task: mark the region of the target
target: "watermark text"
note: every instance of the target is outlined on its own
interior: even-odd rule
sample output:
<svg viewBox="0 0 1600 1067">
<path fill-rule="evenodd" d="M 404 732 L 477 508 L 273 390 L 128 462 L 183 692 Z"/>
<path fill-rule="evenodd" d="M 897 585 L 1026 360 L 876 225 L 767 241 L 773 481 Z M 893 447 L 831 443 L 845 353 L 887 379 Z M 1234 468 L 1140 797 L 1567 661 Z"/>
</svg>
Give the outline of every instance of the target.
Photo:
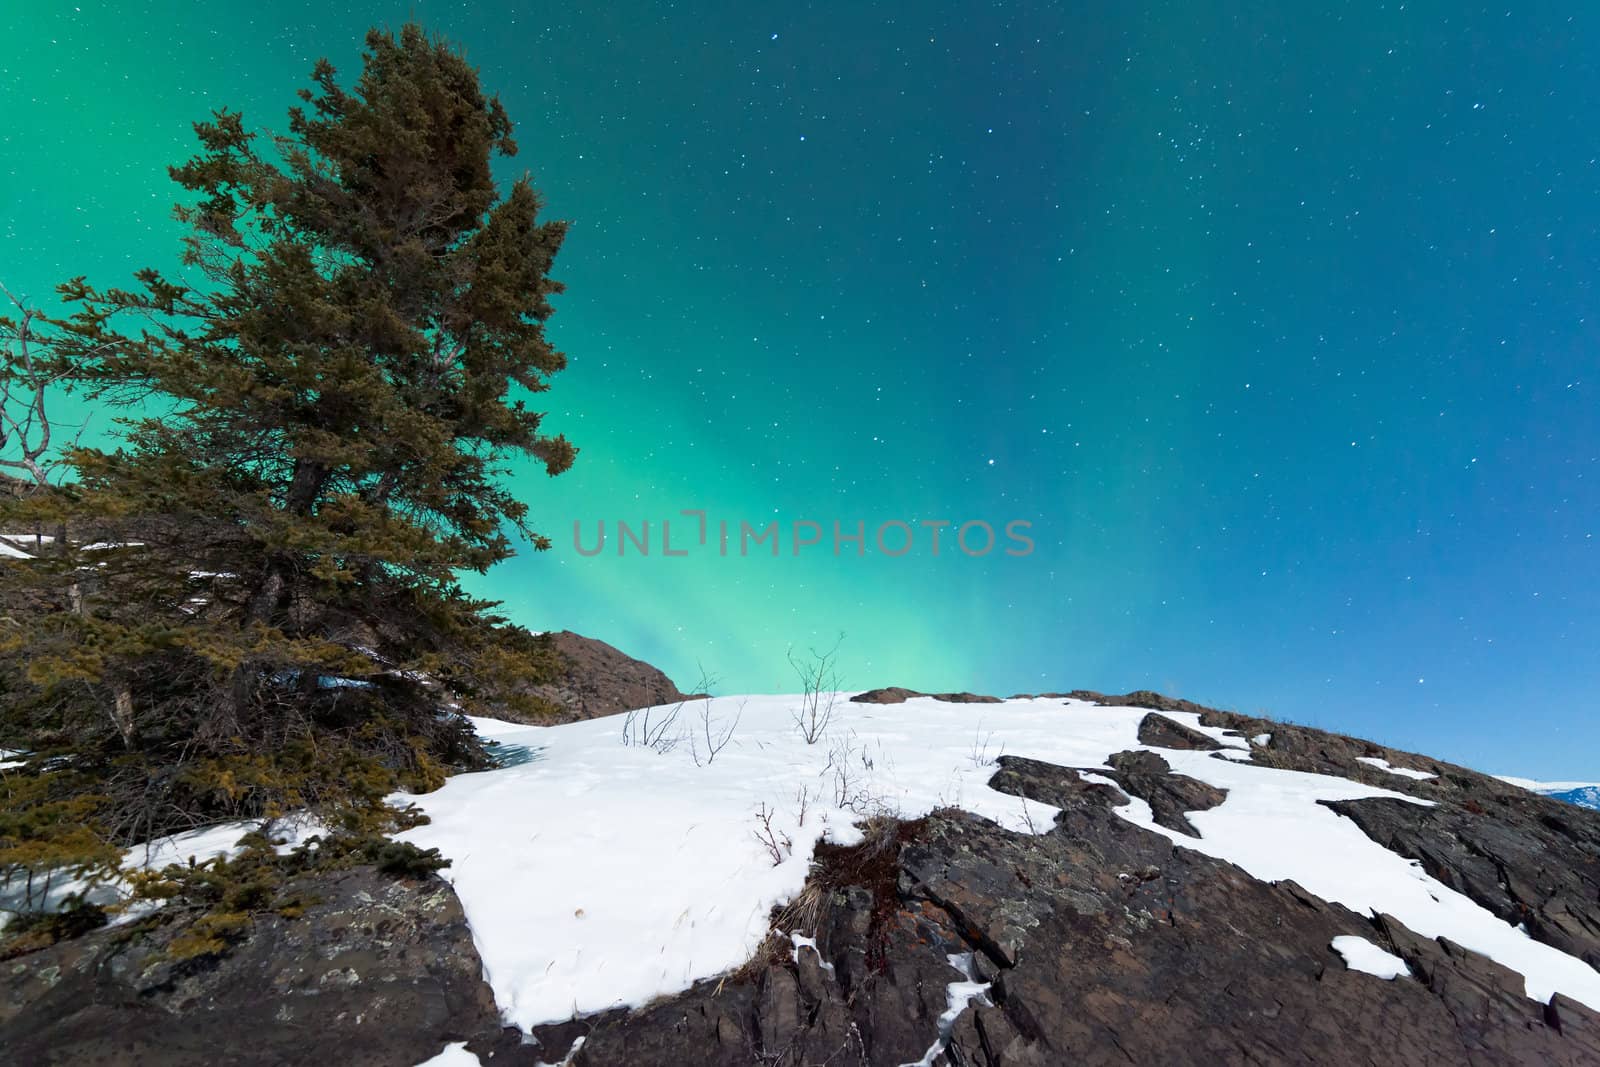
<svg viewBox="0 0 1600 1067">
<path fill-rule="evenodd" d="M 871 525 L 865 520 L 795 520 L 791 522 L 712 519 L 701 509 L 684 509 L 675 519 L 573 522 L 573 547 L 581 557 L 595 557 L 604 555 L 679 558 L 695 554 L 725 557 L 822 555 L 863 557 L 870 554 L 894 558 L 919 555 L 957 554 L 977 559 L 994 554 L 1024 558 L 1034 551 L 1030 520 L 1014 519 L 997 525 L 983 520 L 956 521 L 945 519 L 904 520 L 892 519 Z"/>
</svg>

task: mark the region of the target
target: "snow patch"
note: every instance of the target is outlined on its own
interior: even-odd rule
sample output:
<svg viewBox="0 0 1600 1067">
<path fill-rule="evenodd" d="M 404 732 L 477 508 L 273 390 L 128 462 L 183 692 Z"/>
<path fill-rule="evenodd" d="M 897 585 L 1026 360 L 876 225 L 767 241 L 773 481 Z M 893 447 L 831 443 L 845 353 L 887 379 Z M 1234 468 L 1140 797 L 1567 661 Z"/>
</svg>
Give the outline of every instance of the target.
<svg viewBox="0 0 1600 1067">
<path fill-rule="evenodd" d="M 1410 768 L 1396 766 L 1389 764 L 1387 760 L 1377 757 L 1356 757 L 1356 761 L 1366 764 L 1395 775 L 1417 780 L 1429 780 L 1436 779 L 1439 775 Z"/>
<path fill-rule="evenodd" d="M 219 857 L 233 858 L 243 851 L 240 841 L 246 834 L 270 826 L 260 820 L 242 820 L 216 824 L 148 841 L 125 851 L 121 865 L 123 871 L 159 870 L 170 865 L 199 865 Z M 83 894 L 88 901 L 103 906 L 128 901 L 130 889 L 122 879 L 94 882 L 84 878 L 64 877 L 57 883 L 49 879 L 42 890 L 37 888 L 40 876 L 35 876 L 32 910 L 53 910 L 61 907 L 69 896 Z M 275 851 L 284 856 L 313 835 L 326 831 L 318 821 L 302 817 L 289 817 L 270 824 Z M 0 911 L 14 912 L 30 906 L 27 884 L 16 879 L 9 885 L 0 885 Z M 122 925 L 149 914 L 162 905 L 158 900 L 134 901 L 111 917 L 110 925 Z"/>
<path fill-rule="evenodd" d="M 1238 732 L 1224 728 L 1202 725 L 1201 714 L 1196 712 L 1161 711 L 1156 713 L 1179 723 L 1196 732 L 1206 736 L 1226 749 L 1249 749 L 1249 744 Z"/>
<path fill-rule="evenodd" d="M 1330 946 L 1343 957 L 1348 969 L 1373 975 L 1388 980 L 1411 976 L 1410 969 L 1402 959 L 1364 938 L 1351 935 L 1345 935 L 1333 938 Z"/>
</svg>

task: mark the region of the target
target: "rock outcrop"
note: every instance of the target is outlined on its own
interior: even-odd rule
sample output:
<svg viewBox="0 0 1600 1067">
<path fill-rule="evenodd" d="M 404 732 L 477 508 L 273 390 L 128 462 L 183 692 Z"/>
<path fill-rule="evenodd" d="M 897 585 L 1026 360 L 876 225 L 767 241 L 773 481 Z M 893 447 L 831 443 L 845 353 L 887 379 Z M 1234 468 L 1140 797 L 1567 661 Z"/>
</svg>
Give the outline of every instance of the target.
<svg viewBox="0 0 1600 1067">
<path fill-rule="evenodd" d="M 1227 799 L 1224 791 L 1190 777 L 1173 773 L 1167 761 L 1158 754 L 1147 751 L 1128 751 L 1114 754 L 1110 759 L 1111 770 L 1100 769 L 1097 774 L 1111 778 L 1125 792 L 1149 803 L 1155 821 L 1160 825 L 1192 837 L 1199 837 L 1184 813 L 1209 810 Z"/>
<path fill-rule="evenodd" d="M 184 923 L 107 929 L 0 963 L 0 1058 L 19 1067 L 41 1065 L 249 1065 L 324 1064 L 388 1066 L 418 1064 L 437 1053 L 445 1041 L 498 1033 L 499 1018 L 458 899 L 443 879 L 398 880 L 364 867 L 307 880 L 302 888 L 316 901 L 299 918 L 257 915 L 247 938 L 224 955 L 172 962 L 165 949 L 184 929 Z"/>
<path fill-rule="evenodd" d="M 1433 806 L 1423 807 L 1395 800 L 1373 799 L 1328 803 L 1329 807 L 1350 818 L 1375 842 L 1421 864 L 1428 874 L 1510 923 L 1523 925 L 1532 937 L 1600 968 L 1600 813 L 1543 796 L 1467 768 L 1349 736 L 1210 708 L 1145 692 L 1116 696 L 1078 693 L 1106 703 L 1199 714 L 1203 725 L 1266 741 L 1250 747 L 1251 760 L 1261 765 L 1348 778 L 1430 801 Z M 1397 774 L 1372 760 L 1430 777 Z M 1158 745 L 1165 742 L 1148 740 L 1143 728 L 1139 740 Z"/>
<path fill-rule="evenodd" d="M 913 690 L 901 687 L 886 687 L 867 691 L 848 698 L 851 702 L 882 705 L 904 703 L 907 699 L 929 697 L 936 700 L 954 703 L 1001 703 L 1000 697 L 962 692 L 932 693 Z"/>
<path fill-rule="evenodd" d="M 562 665 L 562 673 L 555 682 L 531 689 L 533 695 L 542 698 L 556 709 L 555 715 L 540 722 L 568 722 L 610 715 L 629 710 L 688 699 L 664 673 L 650 664 L 627 655 L 607 643 L 567 631 L 549 634 Z"/>
<path fill-rule="evenodd" d="M 365 868 L 321 875 L 304 889 L 318 901 L 297 919 L 263 916 L 229 954 L 175 964 L 164 952 L 184 923 L 107 929 L 0 963 L 0 1047 L 15 1064 L 418 1064 L 459 1040 L 485 1064 L 587 1067 L 800 1067 L 925 1064 L 935 1067 L 1052 1067 L 1059 1064 L 1600 1064 L 1600 1014 L 1559 994 L 1547 1004 L 1528 999 L 1521 975 L 1447 940 L 1424 938 L 1389 916 L 1363 917 L 1288 882 L 1270 883 L 1125 820 L 1115 810 L 1139 797 L 1161 825 L 1192 836 L 1188 814 L 1227 802 L 1224 792 L 1174 770 L 1157 751 L 1117 752 L 1104 767 L 1080 770 L 1009 755 L 996 759 L 990 787 L 1030 802 L 1038 833 L 1014 833 L 973 814 L 946 808 L 914 821 L 868 819 L 861 845 L 819 845 L 805 891 L 773 916 L 774 934 L 741 970 L 653 1003 L 519 1032 L 502 1028 L 458 902 L 440 878 L 397 882 Z M 1600 813 L 1574 808 L 1456 766 L 1367 742 L 1138 693 L 1103 700 L 1151 708 L 1138 740 L 1153 747 L 1209 751 L 1216 741 L 1165 715 L 1183 711 L 1253 743 L 1229 755 L 1270 766 L 1353 778 L 1434 801 L 1432 808 L 1375 798 L 1328 804 L 1380 843 L 1542 941 L 1600 967 Z M 1392 981 L 1348 967 L 1334 939 L 1359 938 L 1402 960 L 1409 973 Z M 662 677 L 641 679 L 646 699 L 612 693 L 621 703 L 662 703 Z M 1370 760 L 1436 777 L 1401 777 Z M 918 694 L 878 691 L 888 701 Z"/>
<path fill-rule="evenodd" d="M 1370 799 L 1327 803 L 1329 807 L 1350 818 L 1375 841 L 1419 863 L 1427 873 L 1513 925 L 1523 925 L 1530 936 L 1600 968 L 1600 831 L 1592 819 L 1573 818 L 1574 812 L 1542 810 L 1546 805 L 1528 805 L 1532 810 L 1519 811 L 1511 802 L 1501 802 L 1494 817 L 1450 803 L 1428 809 L 1396 800 Z"/>
<path fill-rule="evenodd" d="M 1291 883 L 1269 884 L 1123 821 L 1112 809 L 1124 797 L 1065 768 L 1004 757 L 994 787 L 1062 809 L 1047 834 L 1014 834 L 966 813 L 944 810 L 916 823 L 876 827 L 864 845 L 823 855 L 806 894 L 779 919 L 780 927 L 815 938 L 816 949 L 780 939 L 741 973 L 634 1012 L 616 1012 L 537 1030 L 542 1055 L 561 1054 L 583 1038 L 572 1065 L 918 1064 L 1036 1067 L 1069 1063 L 1249 1064 L 1592 1064 L 1600 1062 L 1600 1015 L 1560 997 L 1549 1007 L 1524 998 L 1520 976 L 1459 946 L 1419 937 L 1389 917 L 1370 920 L 1318 899 Z M 1390 981 L 1348 969 L 1330 944 L 1338 936 L 1361 937 L 1405 960 L 1414 977 Z M 537 1062 L 503 1041 L 478 1047 L 486 1062 Z M 987 987 L 968 1003 L 968 975 Z"/>
<path fill-rule="evenodd" d="M 1141 721 L 1137 735 L 1140 743 L 1157 747 L 1202 751 L 1211 751 L 1222 749 L 1222 745 L 1212 738 L 1161 714 L 1149 714 Z"/>
</svg>

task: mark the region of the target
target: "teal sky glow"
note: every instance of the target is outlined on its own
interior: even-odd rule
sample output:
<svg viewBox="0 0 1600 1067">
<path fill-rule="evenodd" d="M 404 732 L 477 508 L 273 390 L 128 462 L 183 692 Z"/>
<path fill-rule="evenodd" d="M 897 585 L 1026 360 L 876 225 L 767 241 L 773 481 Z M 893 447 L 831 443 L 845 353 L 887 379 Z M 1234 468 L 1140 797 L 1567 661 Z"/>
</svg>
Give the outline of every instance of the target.
<svg viewBox="0 0 1600 1067">
<path fill-rule="evenodd" d="M 518 557 L 475 584 L 532 628 L 568 628 L 606 639 L 692 683 L 701 663 L 731 691 L 791 688 L 784 649 L 844 638 L 845 683 L 993 691 L 1142 687 L 1343 730 L 1501 772 L 1595 778 L 1600 676 L 1600 352 L 1594 296 L 1600 269 L 1600 149 L 1594 129 L 1600 9 L 1553 4 L 1465 12 L 1459 4 L 827 5 L 85 2 L 15 5 L 0 52 L 0 280 L 47 306 L 53 284 L 78 273 L 106 285 L 177 258 L 167 167 L 190 154 L 190 123 L 227 104 L 260 128 L 278 127 L 318 55 L 353 74 L 364 29 L 416 17 L 464 46 L 517 122 L 522 153 L 502 174 L 532 169 L 553 213 L 574 222 L 557 274 L 569 286 L 550 331 L 572 361 L 546 398 L 551 422 L 583 450 L 568 476 L 518 475 L 552 552 Z M 1030 521 L 1037 550 L 1025 557 L 928 552 L 790 556 L 583 557 L 572 548 L 573 523 L 673 520 L 683 508 L 738 522 Z"/>
</svg>

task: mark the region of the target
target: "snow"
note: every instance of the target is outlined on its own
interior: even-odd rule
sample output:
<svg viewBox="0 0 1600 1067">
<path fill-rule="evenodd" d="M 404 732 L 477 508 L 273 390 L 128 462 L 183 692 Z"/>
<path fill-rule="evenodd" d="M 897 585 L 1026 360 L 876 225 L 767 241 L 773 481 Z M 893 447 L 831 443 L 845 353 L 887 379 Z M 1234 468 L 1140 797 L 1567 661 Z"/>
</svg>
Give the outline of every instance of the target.
<svg viewBox="0 0 1600 1067">
<path fill-rule="evenodd" d="M 1558 793 L 1590 788 L 1600 789 L 1600 783 L 1584 781 L 1542 781 L 1511 776 L 1494 776 L 1499 780 L 1508 784 L 1542 794 Z"/>
<path fill-rule="evenodd" d="M 267 830 L 275 851 L 280 855 L 286 855 L 313 835 L 325 833 L 327 829 L 317 820 L 302 816 L 291 816 L 272 821 L 241 820 L 217 824 L 179 834 L 156 839 L 129 850 L 124 857 L 123 868 L 157 870 L 172 864 L 200 864 L 217 857 L 233 858 L 244 851 L 240 841 L 246 834 L 260 830 Z"/>
<path fill-rule="evenodd" d="M 1330 946 L 1343 957 L 1349 969 L 1373 975 L 1388 980 L 1412 976 L 1409 968 L 1402 959 L 1364 938 L 1347 935 L 1334 938 Z"/>
<path fill-rule="evenodd" d="M 237 840 L 259 824 L 249 822 L 230 822 L 156 839 L 128 850 L 124 855 L 122 866 L 124 870 L 158 869 L 174 863 L 203 862 L 219 855 L 237 853 Z M 82 878 L 64 877 L 57 883 L 52 877 L 36 876 L 31 904 L 27 885 L 19 880 L 0 888 L 0 910 L 13 912 L 29 906 L 36 910 L 49 910 L 60 907 L 70 895 L 83 893 L 90 902 L 102 905 L 116 903 L 127 895 L 127 887 L 117 881 L 94 883 Z M 140 902 L 140 906 L 130 908 L 113 918 L 113 924 L 127 922 L 146 913 L 157 902 Z M 40 889 L 40 877 L 47 878 Z"/>
<path fill-rule="evenodd" d="M 1356 757 L 1356 761 L 1378 768 L 1392 774 L 1416 780 L 1429 780 L 1437 778 L 1436 774 L 1409 768 L 1394 766 L 1390 764 L 1384 759 L 1376 757 Z"/>
<path fill-rule="evenodd" d="M 947 987 L 947 1010 L 940 1015 L 937 1023 L 938 1035 L 920 1060 L 901 1067 L 933 1067 L 940 1055 L 949 1045 L 956 1020 L 974 999 L 986 998 L 991 983 L 978 981 L 976 973 L 974 959 L 971 953 L 947 955 L 948 962 L 963 975 L 961 980 L 949 983 Z"/>
<path fill-rule="evenodd" d="M 221 856 L 232 858 L 242 851 L 238 843 L 243 836 L 260 826 L 258 822 L 245 820 L 223 823 L 153 840 L 128 851 L 123 866 L 138 869 L 159 869 L 172 864 L 186 865 L 193 863 L 197 865 Z"/>
<path fill-rule="evenodd" d="M 1225 749 L 1235 749 L 1248 750 L 1250 746 L 1248 741 L 1235 731 L 1203 725 L 1198 712 L 1160 711 L 1155 713 L 1182 724 L 1191 730 L 1208 737 L 1219 744 Z"/>
<path fill-rule="evenodd" d="M 834 971 L 834 965 L 823 958 L 814 938 L 800 935 L 797 931 L 790 935 L 793 951 L 793 960 L 798 966 L 801 948 L 808 948 L 815 954 L 822 969 L 831 975 Z"/>
<path fill-rule="evenodd" d="M 1140 824 L 1170 837 L 1179 844 L 1234 862 L 1256 877 L 1268 881 L 1292 879 L 1312 893 L 1361 914 L 1389 913 L 1423 937 L 1445 937 L 1490 957 L 1524 975 L 1527 995 L 1544 1003 L 1558 990 L 1593 1007 L 1600 1007 L 1600 973 L 1582 961 L 1539 942 L 1423 872 L 1420 865 L 1371 841 L 1356 825 L 1313 799 L 1353 799 L 1373 795 L 1331 785 L 1355 786 L 1349 781 L 1289 771 L 1276 771 L 1164 752 L 1174 770 L 1230 791 L 1228 799 L 1216 808 L 1186 815 L 1203 839 L 1193 842 L 1144 820 Z M 1247 779 L 1239 775 L 1247 770 L 1264 776 Z"/>
<path fill-rule="evenodd" d="M 53 543 L 55 538 L 50 535 L 21 534 L 0 532 L 0 558 L 15 558 L 30 559 L 35 557 L 18 547 L 21 544 L 31 542 L 36 544 Z M 102 551 L 130 547 L 143 547 L 141 542 L 98 542 L 81 546 L 81 551 Z"/>
<path fill-rule="evenodd" d="M 534 1067 L 570 1067 L 574 1059 L 586 1042 L 586 1037 L 579 1035 L 573 1042 L 565 1056 L 557 1063 L 542 1063 L 534 1065 Z"/>
<path fill-rule="evenodd" d="M 286 854 L 315 833 L 325 832 L 321 824 L 312 819 L 289 817 L 269 824 L 261 820 L 230 821 L 155 839 L 125 851 L 121 865 L 123 871 L 158 870 L 169 865 L 198 865 L 220 856 L 233 857 L 244 851 L 238 842 L 249 832 L 269 828 L 276 852 Z M 104 906 L 127 900 L 130 888 L 120 879 L 96 882 L 80 878 L 65 877 L 59 882 L 47 881 L 42 889 L 36 889 L 30 906 L 27 885 L 19 880 L 0 886 L 0 912 L 14 912 L 26 906 L 38 911 L 60 908 L 68 896 L 81 893 L 91 902 Z M 110 925 L 120 925 L 133 921 L 162 906 L 159 900 L 134 901 L 112 916 Z"/>
<path fill-rule="evenodd" d="M 438 1054 L 419 1064 L 415 1067 L 481 1067 L 481 1062 L 477 1056 L 466 1048 L 466 1041 L 450 1043 Z"/>
<path fill-rule="evenodd" d="M 483 736 L 527 757 L 493 770 L 453 777 L 434 793 L 402 798 L 423 808 L 432 821 L 398 836 L 453 860 L 441 874 L 455 884 L 505 1021 L 523 1029 L 622 1006 L 635 1007 L 743 965 L 768 932 L 771 912 L 801 890 L 814 844 L 824 835 L 845 844 L 860 839 L 854 823 L 879 811 L 913 818 L 945 805 L 959 806 L 1016 832 L 1044 832 L 1053 824 L 1049 807 L 987 788 L 995 767 L 973 751 L 976 730 L 993 737 L 989 749 L 1069 767 L 1098 768 L 1119 751 L 1147 748 L 1161 753 L 1174 770 L 1229 792 L 1221 806 L 1187 815 L 1199 841 L 1155 825 L 1148 804 L 1136 799 L 1116 809 L 1124 819 L 1272 881 L 1293 879 L 1309 891 L 1362 914 L 1388 912 L 1424 937 L 1446 936 L 1524 974 L 1530 996 L 1546 1001 L 1557 990 L 1600 1010 L 1600 971 L 1530 938 L 1379 844 L 1319 801 L 1387 797 L 1424 805 L 1428 802 L 1362 783 L 1139 744 L 1136 733 L 1148 710 L 1041 698 L 972 706 L 916 697 L 898 705 L 838 704 L 825 738 L 808 746 L 793 726 L 798 696 L 752 696 L 686 704 L 683 740 L 666 751 L 621 744 L 622 716 L 541 728 L 474 719 Z M 720 721 L 744 704 L 733 741 L 710 763 L 693 742 L 702 709 Z M 1239 750 L 1249 743 L 1176 712 L 1169 716 Z M 757 838 L 767 811 L 772 848 Z"/>
<path fill-rule="evenodd" d="M 20 549 L 19 545 L 31 542 L 37 545 L 55 543 L 54 535 L 37 535 L 33 533 L 10 533 L 0 532 L 0 558 L 34 558 L 31 554 Z M 131 547 L 143 547 L 143 542 L 97 542 L 80 546 L 82 551 L 103 551 Z"/>
</svg>

